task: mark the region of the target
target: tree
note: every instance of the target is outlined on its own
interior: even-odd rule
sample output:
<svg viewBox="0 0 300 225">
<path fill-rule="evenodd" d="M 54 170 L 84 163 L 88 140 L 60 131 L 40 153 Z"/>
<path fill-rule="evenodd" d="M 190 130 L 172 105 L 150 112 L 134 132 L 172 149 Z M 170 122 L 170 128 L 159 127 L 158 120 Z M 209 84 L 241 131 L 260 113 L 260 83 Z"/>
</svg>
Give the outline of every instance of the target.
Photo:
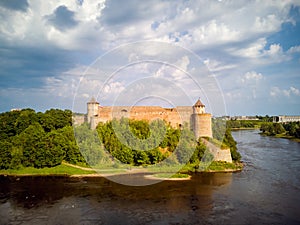
<svg viewBox="0 0 300 225">
<path fill-rule="evenodd" d="M 227 145 L 228 146 L 229 146 L 231 154 L 232 160 L 237 161 L 239 161 L 241 159 L 241 155 L 240 154 L 237 150 L 236 142 L 233 138 L 231 132 L 231 130 L 230 129 L 226 129 L 223 141 L 223 143 Z"/>
<path fill-rule="evenodd" d="M 286 132 L 286 131 L 281 123 L 273 123 L 274 129 L 274 134 L 281 134 Z"/>
<path fill-rule="evenodd" d="M 165 159 L 166 156 L 162 154 L 162 152 L 158 149 L 160 148 L 156 148 L 151 150 L 150 150 L 146 152 L 150 161 L 151 164 L 155 164 L 160 162 Z"/>
<path fill-rule="evenodd" d="M 79 149 L 74 136 L 74 131 L 72 126 L 65 126 L 64 128 L 57 130 L 60 134 L 61 133 L 64 138 L 64 144 L 65 142 L 64 151 L 64 160 L 70 163 L 77 164 L 86 164 L 86 162 Z M 83 124 L 84 130 L 88 129 L 88 128 L 87 124 Z M 85 133 L 85 131 L 81 131 L 84 133 Z"/>
<path fill-rule="evenodd" d="M 20 113 L 18 117 L 15 122 L 15 130 L 16 134 L 20 134 L 23 131 L 30 125 L 34 123 L 38 122 L 38 117 L 34 110 L 30 109 L 23 109 Z"/>
<path fill-rule="evenodd" d="M 109 157 L 104 148 L 98 135 L 97 131 L 96 131 L 89 129 L 88 125 L 87 124 L 83 124 L 83 125 L 76 127 L 75 128 L 75 133 L 78 146 L 81 153 L 88 165 L 95 166 L 101 164 L 106 164 L 110 161 Z"/>
<path fill-rule="evenodd" d="M 10 111 L 12 112 L 8 112 L 2 113 L 0 115 L 0 140 L 3 140 L 16 135 L 15 125 L 16 121 L 20 114 L 20 111 Z"/>
<path fill-rule="evenodd" d="M 190 159 L 190 163 L 193 164 L 199 165 L 199 164 L 205 153 L 205 152 L 207 149 L 206 145 L 202 142 L 200 138 L 199 139 L 195 148 L 195 150 L 191 158 Z"/>
<path fill-rule="evenodd" d="M 39 144 L 39 149 L 36 153 L 36 158 L 34 164 L 34 166 L 38 168 L 49 167 L 57 166 L 57 165 L 61 164 L 65 154 L 65 149 L 67 148 L 67 144 L 63 135 L 60 133 L 54 130 L 46 134 L 42 139 Z"/>
<path fill-rule="evenodd" d="M 135 150 L 133 151 L 134 161 L 135 165 L 146 165 L 150 163 L 150 160 L 146 152 L 141 150 Z"/>
<path fill-rule="evenodd" d="M 40 157 L 40 143 L 43 138 L 45 135 L 45 133 L 43 129 L 40 124 L 36 123 L 34 123 L 27 128 L 21 133 L 17 136 L 15 140 L 16 144 L 21 151 L 22 153 L 22 162 L 23 166 L 27 167 L 30 166 L 35 166 L 36 160 L 39 155 Z"/>
<path fill-rule="evenodd" d="M 1 141 L 0 142 L 0 169 L 8 169 L 10 166 L 10 162 L 11 164 L 12 157 L 11 153 L 12 145 L 11 143 L 5 140 Z"/>
<path fill-rule="evenodd" d="M 69 110 L 63 110 L 65 111 L 58 109 L 51 109 L 49 110 L 48 110 L 44 113 L 39 113 L 38 112 L 39 122 L 45 130 L 46 132 L 50 132 L 51 130 L 58 129 L 62 128 L 68 125 L 72 126 L 72 112 Z"/>
</svg>

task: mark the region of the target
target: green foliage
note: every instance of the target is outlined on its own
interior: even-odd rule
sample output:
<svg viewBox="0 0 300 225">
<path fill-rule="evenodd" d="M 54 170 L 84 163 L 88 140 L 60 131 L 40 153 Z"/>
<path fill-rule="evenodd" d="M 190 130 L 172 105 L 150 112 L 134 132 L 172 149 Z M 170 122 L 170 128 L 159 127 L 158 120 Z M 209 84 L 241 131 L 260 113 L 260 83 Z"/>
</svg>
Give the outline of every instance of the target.
<svg viewBox="0 0 300 225">
<path fill-rule="evenodd" d="M 65 152 L 63 160 L 70 163 L 75 164 L 86 164 L 86 162 L 79 149 L 74 136 L 74 132 L 73 127 L 68 125 L 61 129 L 57 130 L 62 136 L 63 138 L 62 142 L 64 143 L 63 150 Z M 82 127 L 85 127 L 82 132 L 83 134 L 84 132 L 85 134 L 84 129 L 88 129 L 88 128 L 87 124 L 83 124 Z M 79 126 L 78 129 L 80 129 Z"/>
<path fill-rule="evenodd" d="M 79 151 L 79 150 L 74 138 L 73 129 L 71 126 L 72 118 L 72 114 L 70 110 L 65 110 L 53 109 L 49 110 L 44 113 L 39 112 L 37 113 L 31 109 L 22 109 L 24 110 L 7 112 L 0 114 L 0 168 L 5 169 L 11 168 L 16 169 L 24 167 L 34 167 L 36 168 L 51 167 L 58 165 L 64 160 L 74 163 L 80 162 L 84 162 L 84 159 Z"/>
<path fill-rule="evenodd" d="M 189 175 L 188 174 L 180 173 L 174 173 L 176 174 L 170 173 L 158 173 L 153 175 L 155 176 L 153 177 L 162 178 L 170 179 L 175 178 L 189 178 Z"/>
<path fill-rule="evenodd" d="M 227 121 L 226 122 L 226 127 L 229 128 L 237 129 L 242 128 L 256 128 L 260 126 L 261 122 L 262 121 L 248 120 L 229 120 Z"/>
<path fill-rule="evenodd" d="M 300 122 L 296 122 L 280 123 L 273 123 L 269 122 L 267 123 L 263 123 L 261 126 L 260 130 L 261 130 L 263 134 L 273 136 L 281 137 L 296 138 L 300 138 Z"/>
<path fill-rule="evenodd" d="M 12 144 L 10 142 L 3 140 L 5 141 L 0 141 L 0 169 L 8 169 L 10 167 L 10 163 L 12 159 L 11 148 L 12 148 Z"/>
<path fill-rule="evenodd" d="M 259 121 L 266 122 L 272 122 L 273 121 L 273 117 L 268 115 L 264 115 L 266 116 L 257 116 L 255 117 L 259 119 Z"/>
<path fill-rule="evenodd" d="M 51 131 L 52 130 L 62 128 L 68 125 L 72 126 L 72 112 L 69 110 L 65 110 L 53 109 L 49 109 L 51 110 L 48 110 L 44 113 L 38 113 L 39 121 L 39 122 L 45 130 L 47 132 Z"/>
<path fill-rule="evenodd" d="M 43 152 L 40 151 L 40 145 L 41 141 L 45 135 L 45 132 L 41 125 L 37 123 L 34 123 L 28 127 L 18 135 L 15 137 L 14 142 L 15 145 L 22 154 L 22 165 L 25 167 L 41 167 L 40 164 L 42 163 L 43 159 Z"/>
<path fill-rule="evenodd" d="M 8 112 L 2 113 L 0 115 L 0 140 L 4 140 L 14 136 L 16 135 L 16 131 L 15 126 L 17 120 L 21 112 L 19 111 L 10 111 L 12 112 Z"/>
<path fill-rule="evenodd" d="M 98 124 L 97 129 L 100 138 L 106 150 L 117 160 L 125 164 L 142 165 L 156 164 L 166 159 L 166 164 L 180 164 L 188 161 L 193 155 L 193 160 L 198 160 L 195 158 L 202 154 L 193 154 L 197 144 L 193 133 L 186 126 L 181 129 L 175 129 L 167 125 L 162 120 L 155 120 L 150 123 L 143 121 L 130 120 L 122 118 L 124 119 L 110 121 L 104 124 Z"/>
<path fill-rule="evenodd" d="M 106 164 L 109 162 L 109 158 L 106 153 L 103 146 L 100 142 L 99 137 L 97 131 L 89 129 L 88 124 L 83 124 L 83 125 L 76 127 L 75 128 L 75 133 L 78 146 L 83 157 L 89 165 L 94 166 L 101 164 Z M 77 162 L 82 160 L 78 153 L 79 152 L 74 152 L 75 148 L 73 148 L 73 157 L 68 156 L 70 157 L 68 158 L 74 159 L 74 153 L 76 156 Z"/>
<path fill-rule="evenodd" d="M 240 153 L 237 150 L 236 141 L 233 139 L 230 128 L 226 129 L 224 137 L 223 142 L 225 145 L 229 146 L 231 154 L 232 160 L 236 161 L 240 161 L 241 157 Z"/>
<path fill-rule="evenodd" d="M 222 148 L 228 146 L 230 149 L 232 160 L 236 161 L 240 161 L 241 157 L 240 153 L 237 150 L 236 142 L 232 136 L 231 132 L 231 128 L 230 123 L 228 127 L 228 122 L 225 121 L 221 119 L 213 119 L 212 124 L 213 137 L 222 143 L 220 147 Z"/>
<path fill-rule="evenodd" d="M 59 166 L 51 167 L 52 168 L 47 167 L 43 168 L 25 167 L 21 167 L 17 169 L 12 169 L 0 170 L 0 174 L 15 175 L 31 174 L 32 175 L 46 175 L 44 176 L 51 175 L 66 175 L 87 174 L 91 174 L 95 173 L 95 171 L 89 170 L 83 170 L 79 168 L 75 168 L 70 166 L 64 165 L 57 165 Z"/>
<path fill-rule="evenodd" d="M 211 160 L 211 155 L 207 154 L 206 147 L 201 141 L 196 142 L 193 132 L 185 125 L 180 128 L 176 129 L 167 124 L 161 120 L 155 120 L 150 123 L 146 121 L 140 121 L 124 119 L 111 121 L 104 124 L 100 123 L 96 130 L 90 130 L 88 124 L 83 124 L 72 129 L 72 114 L 70 110 L 49 109 L 44 113 L 40 112 L 36 113 L 33 109 L 24 109 L 24 110 L 8 112 L 0 114 L 0 169 L 13 169 L 57 167 L 64 161 L 72 164 L 87 165 L 102 167 L 107 164 L 118 166 L 121 163 L 132 165 L 146 165 L 157 164 L 161 162 L 166 166 L 173 165 L 180 165 L 187 163 L 190 165 L 199 165 L 201 159 Z M 220 129 L 215 129 L 214 132 L 221 140 L 222 134 L 222 129 L 226 129 L 223 123 L 216 123 Z M 228 143 L 234 150 L 234 140 L 230 138 L 231 133 L 225 136 L 224 142 Z M 297 128 L 290 132 L 297 132 Z"/>
<path fill-rule="evenodd" d="M 26 110 L 22 110 L 19 115 L 15 122 L 14 127 L 16 134 L 19 134 L 32 124 L 38 122 L 38 117 L 34 110 L 30 109 L 24 109 Z"/>
<path fill-rule="evenodd" d="M 270 122 L 266 123 L 263 123 L 260 128 L 261 132 L 268 135 L 272 135 L 281 134 L 285 133 L 286 131 L 282 124 L 280 123 L 274 123 Z"/>
<path fill-rule="evenodd" d="M 242 169 L 242 164 L 238 163 L 232 163 L 217 161 L 215 161 L 211 163 L 207 169 L 207 170 L 212 171 L 216 171 L 233 170 L 237 170 Z"/>
<path fill-rule="evenodd" d="M 291 123 L 287 123 L 283 124 L 284 129 L 287 131 L 288 135 L 289 135 L 296 138 L 300 138 L 300 122 L 289 122 Z"/>
</svg>

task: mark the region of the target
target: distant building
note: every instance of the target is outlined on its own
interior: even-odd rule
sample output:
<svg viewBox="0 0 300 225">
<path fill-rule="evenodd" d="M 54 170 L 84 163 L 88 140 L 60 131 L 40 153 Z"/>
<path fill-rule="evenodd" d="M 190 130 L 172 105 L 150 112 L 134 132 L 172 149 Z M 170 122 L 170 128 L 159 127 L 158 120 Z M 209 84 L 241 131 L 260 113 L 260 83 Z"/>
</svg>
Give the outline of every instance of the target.
<svg viewBox="0 0 300 225">
<path fill-rule="evenodd" d="M 235 117 L 230 117 L 230 120 L 260 120 L 255 116 L 233 116 Z"/>
<path fill-rule="evenodd" d="M 23 109 L 17 108 L 13 108 L 10 110 L 11 112 L 16 111 L 21 111 Z"/>
<path fill-rule="evenodd" d="M 290 122 L 299 122 L 300 120 L 300 116 L 292 116 L 284 115 L 280 115 L 278 116 L 274 116 L 273 118 L 273 122 L 285 123 Z"/>
</svg>

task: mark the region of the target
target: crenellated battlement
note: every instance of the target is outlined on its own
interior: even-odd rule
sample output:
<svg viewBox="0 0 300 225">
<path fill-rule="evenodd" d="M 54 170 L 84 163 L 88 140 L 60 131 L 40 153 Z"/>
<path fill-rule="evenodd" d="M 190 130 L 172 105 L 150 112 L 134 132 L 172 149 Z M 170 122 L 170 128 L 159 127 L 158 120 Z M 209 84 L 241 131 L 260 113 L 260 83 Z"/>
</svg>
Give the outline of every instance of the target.
<svg viewBox="0 0 300 225">
<path fill-rule="evenodd" d="M 188 124 L 195 134 L 196 138 L 203 137 L 212 137 L 211 118 L 211 114 L 205 112 L 205 106 L 199 99 L 194 106 L 178 106 L 174 108 L 165 108 L 158 106 L 101 106 L 93 97 L 87 104 L 87 122 L 90 123 L 92 129 L 95 129 L 98 123 L 110 121 L 114 118 L 119 119 L 125 117 L 136 120 L 142 120 L 151 121 L 157 119 L 161 119 L 169 123 L 173 127 L 177 128 L 185 124 Z"/>
<path fill-rule="evenodd" d="M 84 116 L 79 116 L 73 117 L 74 124 L 78 125 L 87 122 L 90 124 L 91 129 L 95 129 L 100 122 L 104 123 L 112 120 L 113 119 L 121 119 L 122 117 L 137 120 L 142 120 L 151 121 L 157 119 L 161 119 L 165 121 L 175 128 L 179 128 L 183 125 L 187 124 L 194 133 L 196 138 L 204 137 L 208 137 L 212 138 L 212 115 L 205 112 L 205 105 L 198 99 L 196 103 L 192 106 L 179 106 L 172 108 L 165 108 L 158 106 L 101 106 L 93 97 L 87 104 L 87 114 Z M 232 162 L 230 151 L 230 149 L 221 150 L 221 149 L 211 143 L 208 143 L 204 142 L 210 150 L 216 160 Z"/>
</svg>

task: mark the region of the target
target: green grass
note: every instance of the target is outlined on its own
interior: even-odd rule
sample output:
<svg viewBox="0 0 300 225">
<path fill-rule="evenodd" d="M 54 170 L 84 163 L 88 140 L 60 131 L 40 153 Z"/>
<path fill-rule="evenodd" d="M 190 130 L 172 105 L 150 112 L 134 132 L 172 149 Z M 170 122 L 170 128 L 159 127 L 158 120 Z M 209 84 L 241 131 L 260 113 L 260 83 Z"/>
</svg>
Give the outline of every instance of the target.
<svg viewBox="0 0 300 225">
<path fill-rule="evenodd" d="M 234 170 L 238 170 L 242 169 L 242 164 L 238 163 L 231 163 L 219 161 L 213 161 L 208 167 L 206 170 L 209 171 L 219 171 Z"/>
<path fill-rule="evenodd" d="M 65 165 L 59 165 L 54 167 L 48 168 L 41 168 L 41 169 L 30 167 L 25 167 L 18 169 L 14 169 L 0 170 L 0 174 L 3 175 L 65 175 L 84 174 L 89 174 L 96 173 L 93 171 L 89 171 L 80 169 Z"/>
<path fill-rule="evenodd" d="M 214 138 L 210 138 L 206 137 L 203 139 L 205 139 L 216 146 L 222 149 L 228 149 L 231 148 L 222 142 Z"/>
<path fill-rule="evenodd" d="M 147 169 L 149 172 L 166 173 L 173 173 L 180 170 L 184 165 L 182 164 L 177 164 L 173 165 L 160 165 L 148 166 Z"/>
<path fill-rule="evenodd" d="M 169 173 L 157 173 L 159 174 L 154 174 L 154 177 L 161 178 L 188 178 L 189 176 L 188 174 L 184 174 L 178 173 L 173 174 L 173 175 Z"/>
</svg>

